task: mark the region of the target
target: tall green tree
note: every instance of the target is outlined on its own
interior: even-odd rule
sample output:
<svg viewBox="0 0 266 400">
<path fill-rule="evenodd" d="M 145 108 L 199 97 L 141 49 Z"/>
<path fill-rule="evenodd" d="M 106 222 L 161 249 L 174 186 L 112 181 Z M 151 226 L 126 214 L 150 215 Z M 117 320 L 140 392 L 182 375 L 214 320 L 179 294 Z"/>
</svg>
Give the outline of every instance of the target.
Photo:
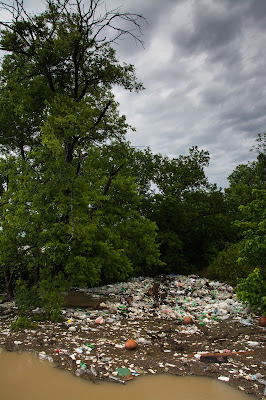
<svg viewBox="0 0 266 400">
<path fill-rule="evenodd" d="M 5 280 L 7 291 L 12 294 L 16 281 L 25 289 L 31 290 L 37 303 L 49 303 L 46 293 L 49 287 L 52 299 L 63 285 L 89 285 L 126 278 L 137 273 L 140 267 L 150 272 L 160 263 L 158 247 L 156 243 L 157 226 L 138 212 L 139 196 L 137 184 L 126 166 L 125 150 L 127 146 L 124 137 L 129 127 L 124 116 L 120 114 L 111 88 L 117 84 L 128 90 L 142 90 L 142 84 L 137 82 L 133 65 L 119 64 L 113 46 L 118 39 L 125 35 L 140 41 L 134 29 L 140 30 L 143 18 L 137 14 L 122 13 L 120 9 L 105 11 L 98 0 L 91 0 L 88 4 L 78 0 L 47 0 L 45 11 L 38 15 L 31 15 L 26 12 L 22 1 L 15 0 L 12 7 L 1 2 L 1 6 L 11 12 L 12 18 L 10 23 L 2 22 L 0 47 L 7 52 L 2 63 L 0 97 L 1 108 L 0 119 L 0 141 L 3 157 L 1 161 L 1 223 L 0 238 L 2 251 L 0 257 L 2 276 Z"/>
<path fill-rule="evenodd" d="M 239 253 L 239 257 L 238 261 L 249 267 L 252 271 L 246 278 L 241 280 L 236 288 L 238 297 L 243 301 L 247 302 L 251 307 L 260 311 L 266 316 L 266 191 L 253 189 L 253 201 L 245 206 L 241 206 L 240 210 L 243 215 L 243 220 L 235 222 L 242 228 L 243 232 L 242 246 Z"/>
<path fill-rule="evenodd" d="M 266 190 L 258 190 L 254 189 L 252 193 L 253 199 L 248 205 L 240 206 L 240 211 L 243 216 L 241 221 L 234 222 L 241 228 L 243 237 L 242 241 L 243 245 L 240 252 L 241 260 L 252 268 L 260 268 L 265 280 L 266 280 Z"/>
</svg>

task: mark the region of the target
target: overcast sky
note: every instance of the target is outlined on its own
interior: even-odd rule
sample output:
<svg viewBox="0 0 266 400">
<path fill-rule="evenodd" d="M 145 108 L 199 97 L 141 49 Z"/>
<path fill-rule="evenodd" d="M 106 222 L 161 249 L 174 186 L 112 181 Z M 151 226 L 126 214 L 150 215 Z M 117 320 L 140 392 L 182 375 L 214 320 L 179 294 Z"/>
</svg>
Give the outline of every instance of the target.
<svg viewBox="0 0 266 400">
<path fill-rule="evenodd" d="M 206 171 L 209 181 L 223 187 L 228 186 L 227 177 L 238 164 L 256 159 L 256 153 L 250 152 L 258 133 L 266 132 L 266 0 L 107 0 L 108 9 L 122 5 L 122 10 L 140 13 L 148 20 L 148 24 L 143 24 L 143 35 L 144 47 L 127 38 L 116 47 L 120 60 L 135 65 L 137 77 L 145 85 L 145 90 L 137 94 L 115 89 L 121 112 L 127 116 L 128 122 L 136 128 L 136 132 L 128 134 L 128 138 L 134 146 L 149 146 L 153 152 L 174 157 L 188 153 L 189 148 L 196 145 L 201 149 L 208 150 L 211 158 L 210 165 Z M 25 0 L 25 5 L 34 4 L 34 10 L 42 0 Z"/>
</svg>

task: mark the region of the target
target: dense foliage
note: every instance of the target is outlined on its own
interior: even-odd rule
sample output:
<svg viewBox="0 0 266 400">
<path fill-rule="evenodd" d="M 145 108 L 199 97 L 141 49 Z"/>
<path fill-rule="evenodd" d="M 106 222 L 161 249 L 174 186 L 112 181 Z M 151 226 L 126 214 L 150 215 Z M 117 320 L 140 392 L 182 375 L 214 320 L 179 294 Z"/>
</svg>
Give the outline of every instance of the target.
<svg viewBox="0 0 266 400">
<path fill-rule="evenodd" d="M 247 281 L 261 279 L 262 294 L 265 287 L 265 180 L 266 173 L 265 135 L 259 135 L 257 145 L 258 157 L 256 162 L 238 166 L 229 177 L 230 186 L 225 192 L 208 182 L 205 172 L 209 162 L 209 154 L 195 146 L 188 153 L 171 159 L 160 154 L 152 154 L 149 148 L 143 151 L 133 148 L 124 138 L 130 128 L 124 116 L 119 114 L 118 105 L 112 91 L 115 84 L 127 90 L 142 90 L 144 86 L 136 80 L 134 66 L 118 62 L 113 44 L 123 35 L 139 40 L 132 28 L 140 30 L 143 17 L 115 10 L 106 11 L 98 0 L 91 0 L 87 5 L 80 0 L 47 0 L 45 11 L 37 15 L 28 15 L 21 0 L 15 0 L 12 6 L 0 3 L 12 15 L 11 22 L 2 22 L 0 45 L 5 52 L 0 73 L 0 248 L 0 285 L 9 297 L 15 296 L 22 315 L 33 306 L 42 306 L 46 316 L 53 320 L 61 319 L 62 292 L 73 286 L 89 286 L 127 279 L 131 276 L 165 273 L 199 273 L 210 264 L 209 275 L 237 285 L 239 278 L 249 279 L 238 284 L 239 297 L 256 307 L 264 307 L 254 296 L 250 296 Z"/>
<path fill-rule="evenodd" d="M 256 161 L 243 165 L 239 165 L 229 177 L 230 187 L 226 190 L 226 195 L 230 204 L 230 208 L 232 217 L 232 223 L 239 230 L 234 242 L 232 243 L 223 250 L 212 263 L 210 267 L 210 272 L 213 277 L 224 280 L 235 285 L 239 283 L 236 288 L 238 297 L 243 301 L 246 301 L 251 307 L 260 309 L 265 315 L 266 311 L 265 305 L 266 287 L 266 177 L 266 134 L 259 134 L 255 148 L 258 154 Z"/>
</svg>

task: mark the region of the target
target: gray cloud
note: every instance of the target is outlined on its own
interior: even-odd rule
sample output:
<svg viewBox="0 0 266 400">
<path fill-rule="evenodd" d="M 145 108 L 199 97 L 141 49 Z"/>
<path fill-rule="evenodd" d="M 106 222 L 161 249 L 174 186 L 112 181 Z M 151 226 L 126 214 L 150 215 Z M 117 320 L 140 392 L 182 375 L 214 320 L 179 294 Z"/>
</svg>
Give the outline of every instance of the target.
<svg viewBox="0 0 266 400">
<path fill-rule="evenodd" d="M 266 33 L 266 0 L 164 0 L 107 0 L 107 7 L 114 8 L 122 5 L 122 10 L 140 14 L 147 18 L 148 24 L 142 22 L 144 48 L 129 37 L 119 43 L 116 48 L 119 59 L 135 65 L 138 79 L 143 82 L 146 90 L 137 94 L 126 92 L 119 88 L 114 89 L 122 113 L 126 115 L 128 122 L 136 128 L 137 132 L 129 132 L 127 136 L 133 146 L 149 146 L 154 153 L 160 153 L 173 157 L 188 153 L 188 148 L 196 145 L 210 152 L 211 160 L 206 172 L 211 182 L 223 186 L 227 185 L 226 178 L 238 164 L 254 160 L 257 154 L 249 151 L 254 144 L 257 134 L 266 131 L 266 75 L 265 71 L 266 59 L 265 53 Z M 25 5 L 39 12 L 41 0 L 25 0 Z"/>
<path fill-rule="evenodd" d="M 232 13 L 228 14 L 228 10 L 225 10 L 224 3 L 220 2 L 215 4 L 210 2 L 203 4 L 199 2 L 195 6 L 193 10 L 192 23 L 191 30 L 178 31 L 176 36 L 177 44 L 182 47 L 188 52 L 198 52 L 206 50 L 210 52 L 214 49 L 215 52 L 222 47 L 231 45 L 233 40 L 241 35 L 241 20 L 237 16 Z M 219 7 L 222 3 L 224 8 Z"/>
<path fill-rule="evenodd" d="M 145 50 L 131 56 L 138 75 L 146 87 L 146 92 L 136 96 L 132 103 L 128 94 L 118 95 L 123 112 L 127 115 L 129 120 L 137 129 L 137 133 L 128 135 L 133 144 L 150 145 L 153 151 L 175 156 L 187 152 L 188 147 L 195 145 L 210 151 L 211 161 L 207 174 L 212 181 L 224 186 L 227 177 L 237 165 L 255 159 L 256 154 L 249 152 L 258 133 L 266 131 L 265 100 L 266 77 L 265 70 L 265 62 L 266 8 L 264 0 L 251 1 L 231 0 L 214 1 L 210 0 L 170 2 L 165 9 L 162 5 L 160 16 L 156 15 L 157 29 L 152 30 L 152 38 Z"/>
</svg>

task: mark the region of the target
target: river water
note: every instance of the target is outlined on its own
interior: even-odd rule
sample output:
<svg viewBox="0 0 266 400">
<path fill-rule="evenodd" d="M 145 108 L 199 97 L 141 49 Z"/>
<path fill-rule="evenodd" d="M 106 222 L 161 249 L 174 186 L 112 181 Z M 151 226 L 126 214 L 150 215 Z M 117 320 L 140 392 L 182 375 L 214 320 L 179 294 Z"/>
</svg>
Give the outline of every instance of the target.
<svg viewBox="0 0 266 400">
<path fill-rule="evenodd" d="M 100 400 L 129 400 L 139 398 L 145 398 L 145 400 L 173 399 L 192 400 L 255 400 L 256 398 L 233 388 L 222 382 L 210 378 L 192 377 L 178 377 L 164 374 L 138 377 L 124 385 L 118 383 L 108 382 L 92 383 L 75 377 L 69 372 L 57 369 L 54 364 L 46 361 L 40 361 L 38 357 L 29 353 L 14 353 L 8 352 L 0 348 L 0 400 L 72 400 L 77 399 L 84 400 L 90 398 Z"/>
</svg>

